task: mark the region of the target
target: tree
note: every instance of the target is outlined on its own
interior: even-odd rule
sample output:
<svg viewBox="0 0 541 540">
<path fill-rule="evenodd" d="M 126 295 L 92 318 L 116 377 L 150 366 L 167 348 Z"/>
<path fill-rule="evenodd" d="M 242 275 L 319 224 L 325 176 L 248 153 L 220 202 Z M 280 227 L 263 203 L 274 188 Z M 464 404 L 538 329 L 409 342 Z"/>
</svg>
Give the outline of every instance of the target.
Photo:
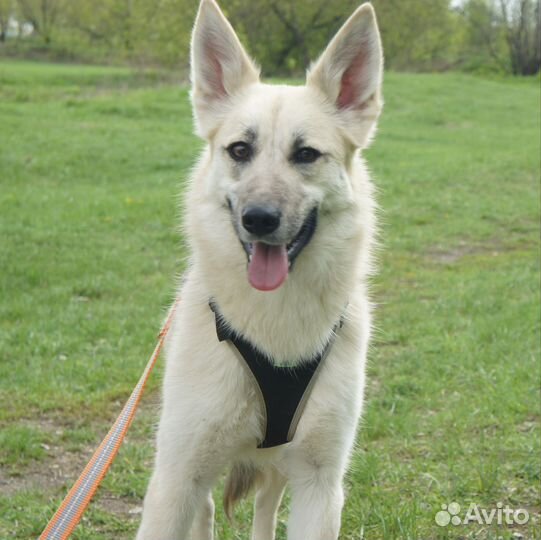
<svg viewBox="0 0 541 540">
<path fill-rule="evenodd" d="M 186 63 L 190 32 L 198 4 L 192 0 L 155 0 L 151 2 L 147 0 L 78 0 L 67 3 L 64 9 L 65 22 L 64 35 L 69 37 L 70 46 L 81 48 L 81 44 L 88 43 L 87 49 L 94 50 L 96 54 L 105 54 L 108 60 L 128 60 L 137 64 L 155 63 L 168 66 Z"/>
<path fill-rule="evenodd" d="M 321 0 L 304 4 L 300 2 L 285 3 L 278 0 L 268 0 L 269 9 L 281 23 L 286 38 L 283 43 L 275 62 L 277 68 L 284 68 L 288 59 L 292 60 L 295 56 L 303 67 L 307 67 L 311 60 L 321 51 L 315 49 L 322 48 L 327 41 L 328 34 L 333 32 L 344 20 L 346 15 L 357 2 L 337 2 L 331 3 L 326 0 Z"/>
<path fill-rule="evenodd" d="M 456 68 L 490 71 L 497 70 L 529 75 L 539 71 L 541 53 L 540 0 L 395 0 L 372 0 L 376 11 L 384 45 L 386 67 L 399 70 L 442 70 Z M 20 23 L 29 22 L 51 53 L 84 60 L 118 62 L 126 61 L 140 65 L 187 66 L 191 30 L 198 5 L 198 0 L 0 0 L 0 41 L 5 40 L 11 5 L 13 14 Z M 262 65 L 266 76 L 299 75 L 319 54 L 340 26 L 359 4 L 361 0 L 221 0 L 221 6 L 247 48 Z"/>
<path fill-rule="evenodd" d="M 466 22 L 468 29 L 468 40 L 467 45 L 471 54 L 478 55 L 483 53 L 491 59 L 499 68 L 517 75 L 531 75 L 539 72 L 541 61 L 541 49 L 540 4 L 539 0 L 469 0 L 462 8 L 461 13 Z"/>
<path fill-rule="evenodd" d="M 518 75 L 532 75 L 539 72 L 541 63 L 541 35 L 540 4 L 539 0 L 499 0 L 499 7 L 505 31 L 509 49 L 512 72 Z"/>
<path fill-rule="evenodd" d="M 13 8 L 11 0 L 0 0 L 0 42 L 5 42 L 9 25 L 10 18 L 12 14 Z"/>
<path fill-rule="evenodd" d="M 462 50 L 463 66 L 469 69 L 479 69 L 481 65 L 484 69 L 508 72 L 510 70 L 508 49 L 501 21 L 491 2 L 486 0 L 470 0 L 458 10 L 464 23 L 465 37 Z"/>
<path fill-rule="evenodd" d="M 17 4 L 21 17 L 24 21 L 32 24 L 35 33 L 42 37 L 47 45 L 51 42 L 53 32 L 59 20 L 63 5 L 63 0 L 17 0 Z"/>
<path fill-rule="evenodd" d="M 381 31 L 387 67 L 398 69 L 446 69 L 453 65 L 457 55 L 456 50 L 457 46 L 456 39 L 459 30 L 452 12 L 449 8 L 449 0 L 431 0 L 427 2 L 416 0 L 373 0 L 373 4 L 376 10 Z"/>
<path fill-rule="evenodd" d="M 357 0 L 307 0 L 295 2 L 285 2 L 281 0 L 232 0 L 223 3 L 224 11 L 249 50 L 263 66 L 267 75 L 299 73 L 320 53 L 325 43 L 339 26 L 358 4 Z"/>
</svg>

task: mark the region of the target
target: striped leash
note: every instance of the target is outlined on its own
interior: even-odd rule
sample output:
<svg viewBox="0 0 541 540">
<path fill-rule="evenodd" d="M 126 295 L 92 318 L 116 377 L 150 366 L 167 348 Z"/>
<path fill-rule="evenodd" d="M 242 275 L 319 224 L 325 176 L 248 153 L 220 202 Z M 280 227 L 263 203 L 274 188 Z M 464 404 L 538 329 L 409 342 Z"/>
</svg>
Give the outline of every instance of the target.
<svg viewBox="0 0 541 540">
<path fill-rule="evenodd" d="M 115 458 L 133 419 L 148 379 L 155 365 L 172 322 L 173 316 L 179 300 L 177 299 L 172 306 L 158 337 L 158 342 L 136 386 L 110 430 L 94 453 L 87 465 L 40 536 L 38 540 L 65 540 L 69 537 L 81 519 L 92 498 Z"/>
</svg>

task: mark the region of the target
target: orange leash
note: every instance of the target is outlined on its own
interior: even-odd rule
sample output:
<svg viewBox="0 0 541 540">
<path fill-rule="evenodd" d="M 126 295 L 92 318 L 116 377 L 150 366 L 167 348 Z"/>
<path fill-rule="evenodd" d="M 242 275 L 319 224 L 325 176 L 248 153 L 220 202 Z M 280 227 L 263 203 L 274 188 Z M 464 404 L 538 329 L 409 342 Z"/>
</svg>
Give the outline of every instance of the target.
<svg viewBox="0 0 541 540">
<path fill-rule="evenodd" d="M 164 324 L 159 334 L 158 342 L 137 384 L 118 417 L 106 436 L 46 527 L 40 536 L 38 540 L 65 540 L 69 537 L 81 519 L 92 498 L 115 458 L 134 417 L 146 384 L 159 355 L 168 332 L 170 328 L 175 310 L 179 300 L 177 299 L 171 308 Z"/>
</svg>

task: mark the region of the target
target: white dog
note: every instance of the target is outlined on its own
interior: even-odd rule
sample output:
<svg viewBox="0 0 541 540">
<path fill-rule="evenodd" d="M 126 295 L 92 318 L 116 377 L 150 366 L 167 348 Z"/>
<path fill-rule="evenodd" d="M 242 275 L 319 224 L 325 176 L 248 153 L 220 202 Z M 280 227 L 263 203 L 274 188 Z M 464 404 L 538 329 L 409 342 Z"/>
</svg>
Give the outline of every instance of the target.
<svg viewBox="0 0 541 540">
<path fill-rule="evenodd" d="M 232 468 L 225 489 L 225 505 L 229 515 L 236 501 L 256 487 L 253 540 L 274 540 L 277 511 L 286 483 L 291 491 L 288 540 L 337 540 L 344 499 L 342 481 L 354 441 L 363 399 L 365 357 L 370 333 L 370 307 L 366 289 L 375 226 L 373 189 L 359 151 L 368 145 L 381 110 L 382 52 L 374 11 L 368 3 L 361 6 L 350 17 L 309 71 L 305 86 L 270 85 L 259 82 L 259 74 L 214 0 L 202 0 L 194 28 L 191 53 L 193 105 L 197 132 L 208 144 L 193 174 L 186 199 L 185 230 L 191 250 L 190 266 L 180 291 L 181 299 L 168 340 L 162 414 L 158 432 L 156 463 L 145 500 L 138 540 L 212 540 L 214 511 L 211 490 L 224 468 Z"/>
</svg>

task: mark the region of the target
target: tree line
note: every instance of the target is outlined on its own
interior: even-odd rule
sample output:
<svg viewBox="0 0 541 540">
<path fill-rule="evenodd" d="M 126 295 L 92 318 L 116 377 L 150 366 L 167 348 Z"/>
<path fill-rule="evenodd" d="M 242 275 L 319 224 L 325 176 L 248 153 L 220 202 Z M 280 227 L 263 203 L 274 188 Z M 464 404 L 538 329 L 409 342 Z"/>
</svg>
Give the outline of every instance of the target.
<svg viewBox="0 0 541 540">
<path fill-rule="evenodd" d="M 130 63 L 168 67 L 186 66 L 190 34 L 198 4 L 197 0 L 0 0 L 0 54 L 95 62 Z M 541 60 L 540 0 L 371 0 L 378 14 L 388 68 L 399 70 L 438 71 L 457 69 L 476 71 L 497 71 L 530 76 L 539 72 Z M 221 5 L 247 47 L 264 67 L 266 76 L 297 75 L 317 55 L 346 18 L 359 5 L 359 0 L 222 0 Z"/>
</svg>

